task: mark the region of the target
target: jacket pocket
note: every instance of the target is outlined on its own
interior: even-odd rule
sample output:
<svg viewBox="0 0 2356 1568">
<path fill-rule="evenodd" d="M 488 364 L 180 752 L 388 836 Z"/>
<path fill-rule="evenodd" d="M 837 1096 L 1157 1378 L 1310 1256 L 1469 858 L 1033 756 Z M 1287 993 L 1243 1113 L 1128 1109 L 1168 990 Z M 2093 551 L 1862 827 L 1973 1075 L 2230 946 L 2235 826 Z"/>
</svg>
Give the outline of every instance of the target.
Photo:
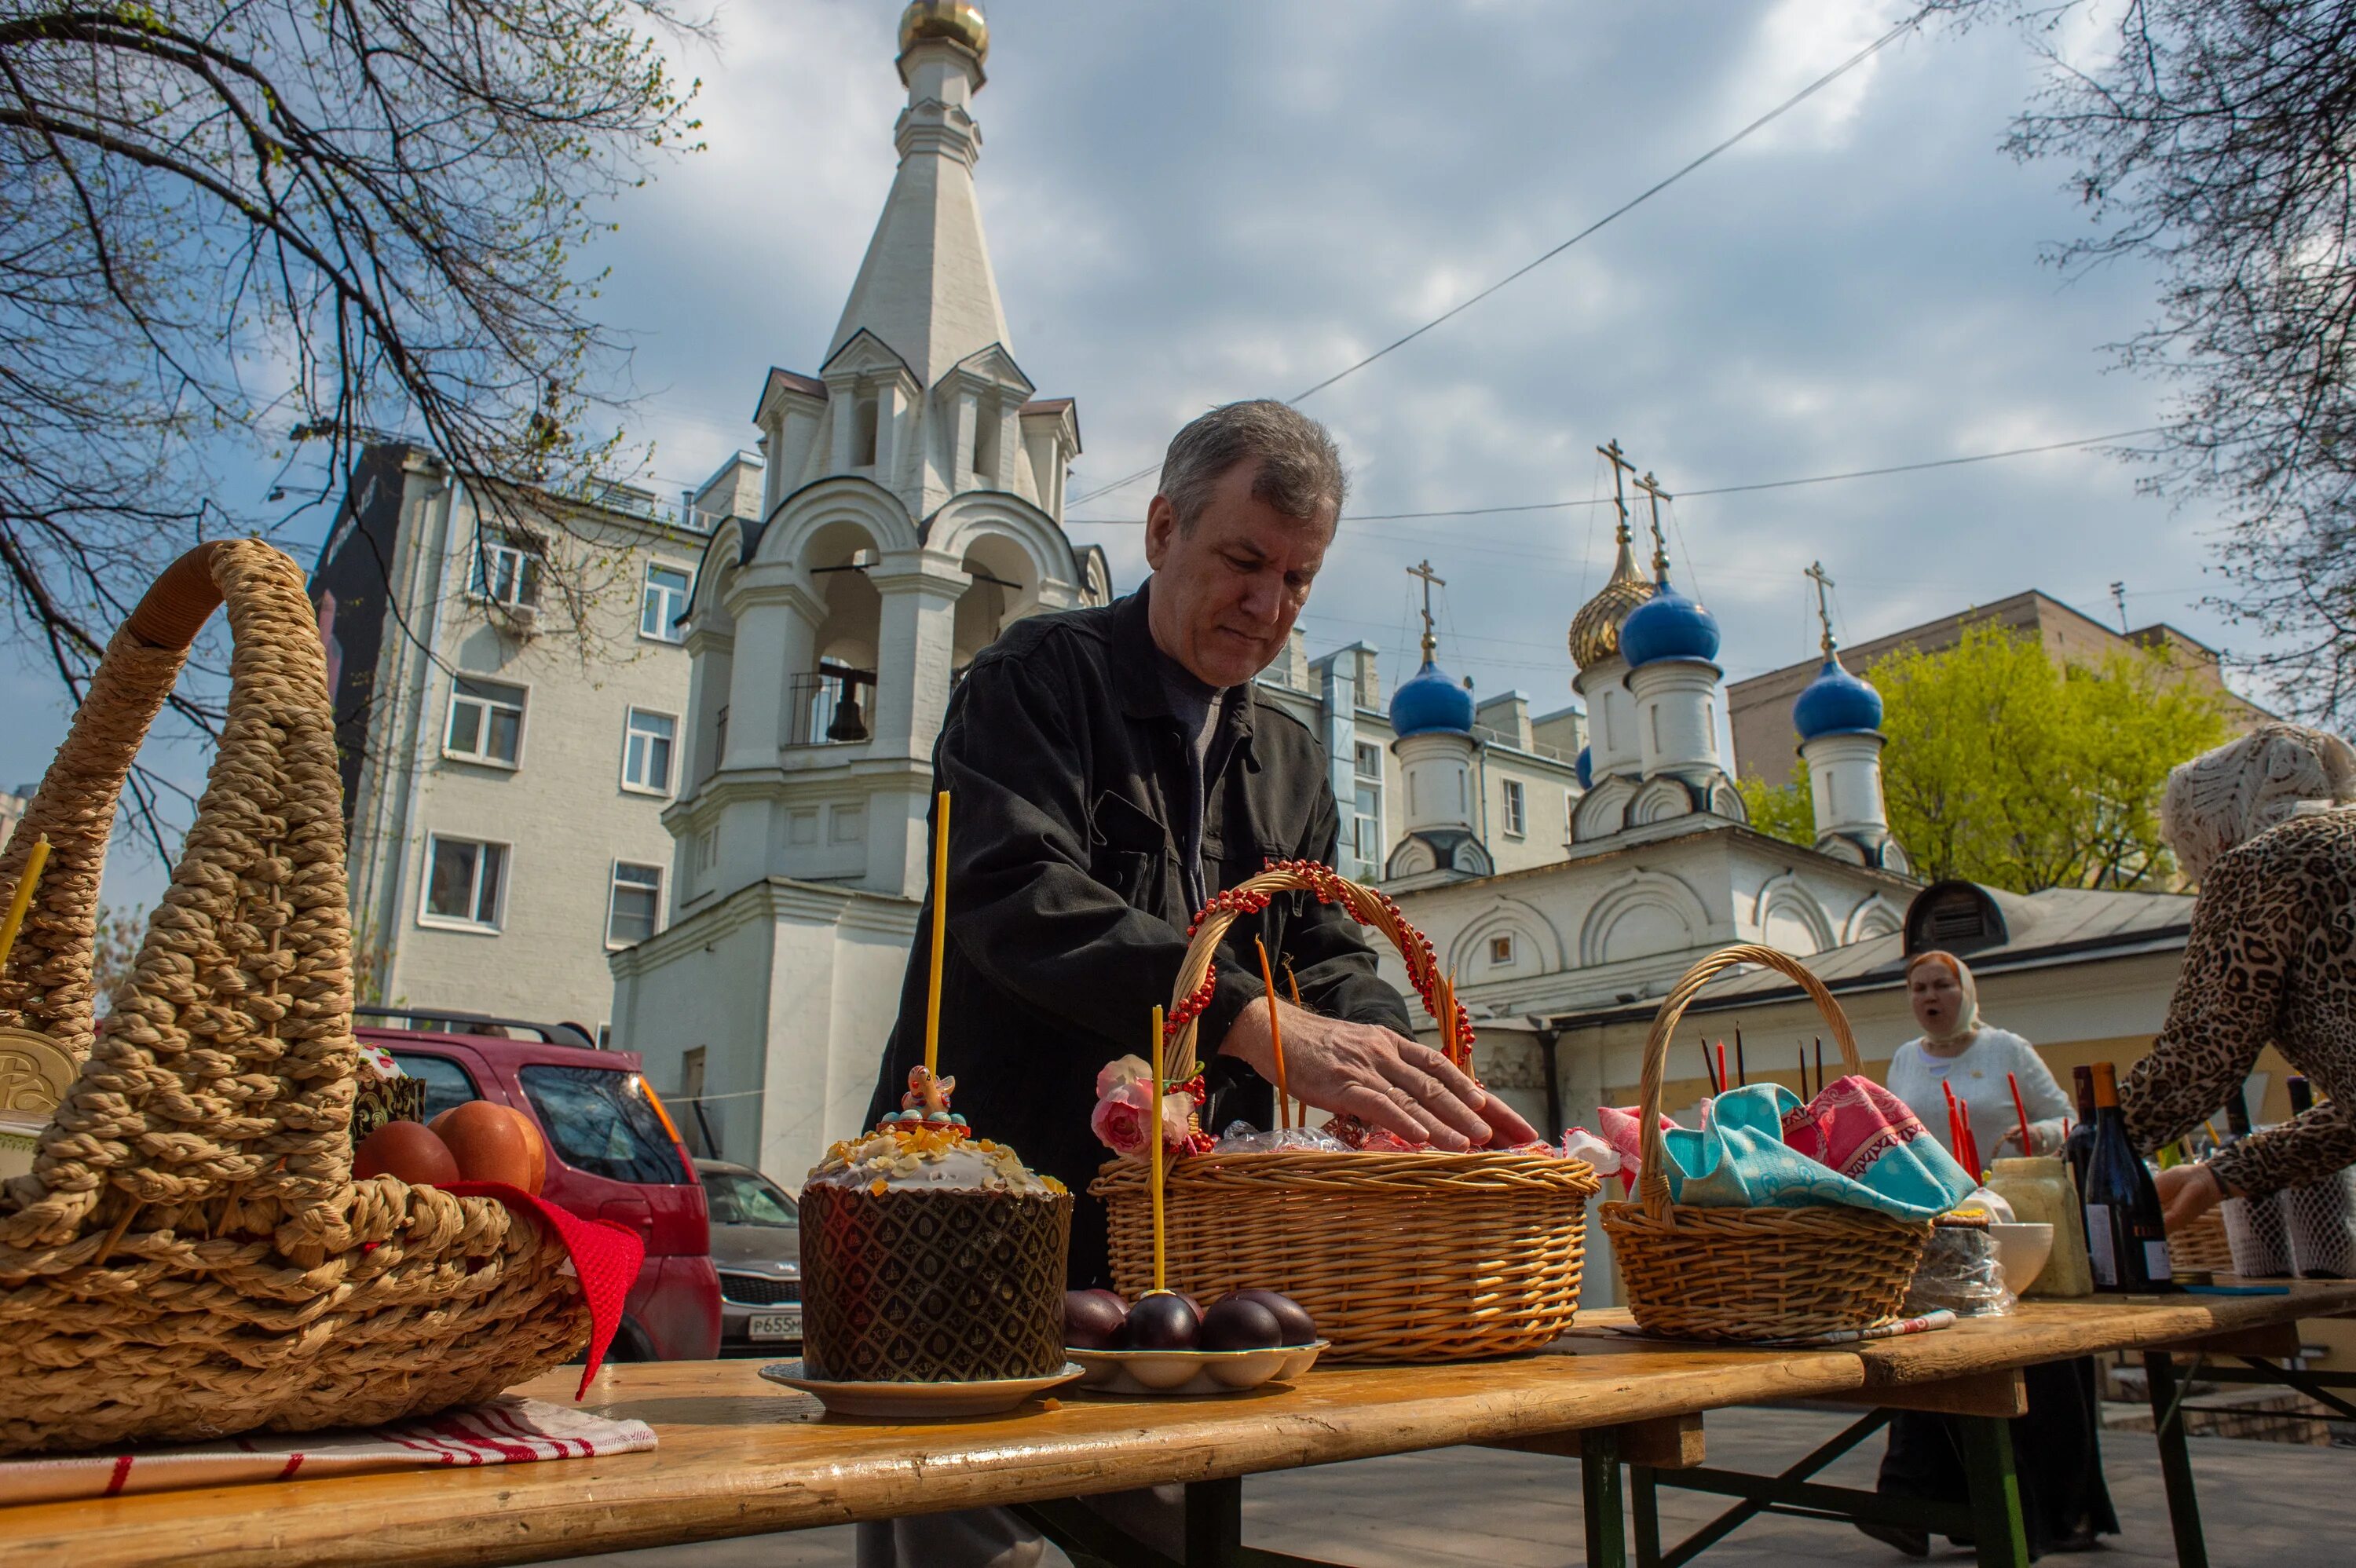
<svg viewBox="0 0 2356 1568">
<path fill-rule="evenodd" d="M 1168 880 L 1165 872 L 1174 852 L 1168 828 L 1149 811 L 1119 794 L 1108 791 L 1098 796 L 1090 813 L 1091 873 L 1131 907 L 1162 916 Z"/>
</svg>

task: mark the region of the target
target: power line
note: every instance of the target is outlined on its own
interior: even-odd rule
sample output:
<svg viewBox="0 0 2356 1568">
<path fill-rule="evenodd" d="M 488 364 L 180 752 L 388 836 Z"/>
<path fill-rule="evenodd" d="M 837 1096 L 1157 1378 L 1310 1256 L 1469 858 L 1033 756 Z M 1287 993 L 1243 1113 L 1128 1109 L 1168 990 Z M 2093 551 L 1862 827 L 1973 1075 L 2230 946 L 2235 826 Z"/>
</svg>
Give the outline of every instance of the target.
<svg viewBox="0 0 2356 1568">
<path fill-rule="evenodd" d="M 1968 455 L 1815 475 L 1677 491 L 1680 499 L 1757 492 L 1938 469 L 2101 444 L 2158 432 L 2163 427 L 2145 428 Z M 1593 507 L 1611 504 L 1609 498 L 1585 498 L 1452 509 L 1378 514 L 1350 514 L 1346 519 L 1351 524 L 1399 520 L 1427 520 Z M 1066 526 L 1139 526 L 1139 519 L 1117 518 L 1095 519 L 1069 518 Z"/>
<path fill-rule="evenodd" d="M 1928 7 L 1912 15 L 1763 114 L 1568 239 L 1429 321 L 1285 400 L 1296 405 L 1394 352 L 1547 263 L 1758 132 L 1917 27 Z M 1082 505 L 1158 472 L 1158 463 L 1075 498 L 1073 505 Z"/>
</svg>

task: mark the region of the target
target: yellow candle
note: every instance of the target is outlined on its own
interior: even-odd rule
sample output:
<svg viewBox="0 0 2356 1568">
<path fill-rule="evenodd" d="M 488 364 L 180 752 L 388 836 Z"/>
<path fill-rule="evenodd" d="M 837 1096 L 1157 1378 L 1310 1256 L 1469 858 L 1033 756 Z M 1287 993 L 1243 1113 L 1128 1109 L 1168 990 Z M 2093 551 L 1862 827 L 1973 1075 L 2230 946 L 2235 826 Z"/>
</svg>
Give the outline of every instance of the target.
<svg viewBox="0 0 2356 1568">
<path fill-rule="evenodd" d="M 50 853 L 49 841 L 44 832 L 35 841 L 15 889 L 5 919 L 0 924 L 0 968 L 4 968 L 29 907 L 29 903 Z"/>
<path fill-rule="evenodd" d="M 1274 1072 L 1276 1078 L 1278 1119 L 1280 1126 L 1290 1126 L 1286 1070 L 1279 1016 L 1270 965 L 1264 942 L 1256 936 L 1255 943 L 1262 973 L 1266 996 L 1269 1002 Z"/>
<path fill-rule="evenodd" d="M 933 873 L 933 922 L 925 1047 L 925 1064 L 928 1077 L 937 1078 L 937 1049 L 946 935 L 946 905 L 950 798 L 947 789 L 937 792 Z"/>
<path fill-rule="evenodd" d="M 1164 1054 L 1164 1011 L 1158 1004 L 1153 1009 L 1151 1066 L 1152 1082 L 1151 1121 L 1148 1135 L 1151 1156 L 1150 1188 L 1153 1232 L 1153 1290 L 1165 1289 L 1165 1257 L 1162 1128 Z"/>
</svg>

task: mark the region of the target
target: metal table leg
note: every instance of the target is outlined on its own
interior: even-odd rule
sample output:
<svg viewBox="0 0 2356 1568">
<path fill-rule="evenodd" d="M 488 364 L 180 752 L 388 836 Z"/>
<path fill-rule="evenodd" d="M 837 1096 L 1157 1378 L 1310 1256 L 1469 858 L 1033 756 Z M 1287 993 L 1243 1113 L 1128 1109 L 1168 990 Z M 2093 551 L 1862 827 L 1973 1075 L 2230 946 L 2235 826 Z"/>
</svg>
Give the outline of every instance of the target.
<svg viewBox="0 0 2356 1568">
<path fill-rule="evenodd" d="M 2207 1568 L 2208 1560 L 2191 1468 L 2175 1365 L 2169 1350 L 2147 1351 L 2142 1358 L 2179 1568 Z"/>
<path fill-rule="evenodd" d="M 1661 1568 L 1661 1554 L 1656 1471 L 1653 1467 L 1630 1465 L 1629 1473 L 1636 1563 L 1639 1568 Z"/>
<path fill-rule="evenodd" d="M 2028 1568 L 2029 1557 L 2009 1429 L 2006 1419 L 1990 1416 L 1959 1416 L 1955 1418 L 1970 1488 L 1974 1538 L 1980 1568 Z"/>
<path fill-rule="evenodd" d="M 1601 1427 L 1580 1433 L 1580 1456 L 1587 1568 L 1627 1568 L 1627 1551 L 1619 1454 L 1619 1434 L 1616 1428 Z"/>
<path fill-rule="evenodd" d="M 1184 1568 L 1236 1568 L 1242 1559 L 1241 1521 L 1242 1479 L 1235 1478 L 1190 1483 L 1184 1487 Z"/>
</svg>

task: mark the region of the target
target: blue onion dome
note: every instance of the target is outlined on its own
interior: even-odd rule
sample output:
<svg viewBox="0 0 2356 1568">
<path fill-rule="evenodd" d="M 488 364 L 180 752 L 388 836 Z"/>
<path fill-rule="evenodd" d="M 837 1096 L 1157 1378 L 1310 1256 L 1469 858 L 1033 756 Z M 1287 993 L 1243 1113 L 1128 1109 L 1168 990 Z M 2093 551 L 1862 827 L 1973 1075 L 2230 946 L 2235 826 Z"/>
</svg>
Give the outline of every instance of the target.
<svg viewBox="0 0 2356 1568">
<path fill-rule="evenodd" d="M 1575 761 L 1575 772 L 1578 783 L 1582 790 L 1592 789 L 1592 763 L 1591 746 L 1582 746 Z"/>
<path fill-rule="evenodd" d="M 1794 725 L 1804 741 L 1826 735 L 1879 731 L 1883 716 L 1883 702 L 1874 687 L 1844 668 L 1837 653 L 1828 652 L 1818 674 L 1795 700 L 1793 712 Z"/>
<path fill-rule="evenodd" d="M 1630 613 L 1620 630 L 1620 649 L 1632 667 L 1665 660 L 1714 660 L 1721 643 L 1719 624 L 1702 605 L 1663 581 L 1658 582 L 1651 598 Z"/>
<path fill-rule="evenodd" d="M 1388 710 L 1395 735 L 1401 738 L 1422 732 L 1447 731 L 1470 734 L 1474 720 L 1473 695 L 1449 677 L 1428 656 L 1418 673 L 1397 688 Z"/>
</svg>

